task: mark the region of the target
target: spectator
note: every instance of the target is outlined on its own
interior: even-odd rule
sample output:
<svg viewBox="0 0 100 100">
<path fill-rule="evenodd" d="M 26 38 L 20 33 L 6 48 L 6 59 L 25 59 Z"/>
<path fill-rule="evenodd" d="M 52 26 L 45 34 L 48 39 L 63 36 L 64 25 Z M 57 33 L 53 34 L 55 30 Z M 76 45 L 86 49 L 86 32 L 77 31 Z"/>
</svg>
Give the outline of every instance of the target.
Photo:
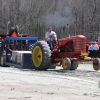
<svg viewBox="0 0 100 100">
<path fill-rule="evenodd" d="M 4 38 L 3 40 L 1 36 L 0 38 L 0 56 L 2 53 L 3 52 L 5 51 L 5 43 Z"/>
<path fill-rule="evenodd" d="M 0 46 L 2 51 L 5 50 L 5 40 L 1 38 L 3 37 L 0 37 L 0 38 Z"/>
<path fill-rule="evenodd" d="M 95 41 L 92 47 L 93 52 L 93 56 L 94 58 L 98 57 L 98 53 L 99 47 L 96 42 L 97 41 Z"/>
<path fill-rule="evenodd" d="M 10 29 L 9 28 L 9 33 L 7 34 L 8 36 L 17 37 L 18 35 L 17 29 L 13 27 Z"/>
<path fill-rule="evenodd" d="M 93 46 L 91 42 L 88 46 L 88 50 L 90 53 L 89 52 L 89 57 L 92 57 L 93 55 Z"/>
<path fill-rule="evenodd" d="M 46 40 L 49 45 L 51 51 L 53 49 L 53 45 L 52 47 L 53 43 L 56 43 L 57 39 L 57 36 L 55 32 L 51 30 L 53 29 L 50 27 L 49 26 L 47 33 L 46 31 L 45 38 Z"/>
</svg>

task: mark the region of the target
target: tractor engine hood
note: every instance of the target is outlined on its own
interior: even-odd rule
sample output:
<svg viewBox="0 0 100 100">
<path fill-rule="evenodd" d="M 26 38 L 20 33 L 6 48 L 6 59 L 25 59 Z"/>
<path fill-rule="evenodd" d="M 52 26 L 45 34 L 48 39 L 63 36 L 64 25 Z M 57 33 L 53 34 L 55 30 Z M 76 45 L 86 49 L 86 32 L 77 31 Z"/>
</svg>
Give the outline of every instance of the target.
<svg viewBox="0 0 100 100">
<path fill-rule="evenodd" d="M 83 35 L 77 35 L 75 36 L 71 36 L 69 39 L 68 37 L 60 39 L 58 41 L 59 46 L 62 46 L 66 45 L 67 42 L 71 40 L 74 41 L 78 39 L 85 41 L 86 41 L 86 37 Z"/>
</svg>

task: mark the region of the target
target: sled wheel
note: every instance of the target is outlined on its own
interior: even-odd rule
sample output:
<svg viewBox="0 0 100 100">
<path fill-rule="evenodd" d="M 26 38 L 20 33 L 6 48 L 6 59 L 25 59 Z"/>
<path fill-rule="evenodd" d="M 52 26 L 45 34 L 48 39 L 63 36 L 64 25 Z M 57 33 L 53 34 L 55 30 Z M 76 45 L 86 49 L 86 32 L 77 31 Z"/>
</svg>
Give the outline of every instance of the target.
<svg viewBox="0 0 100 100">
<path fill-rule="evenodd" d="M 79 61 L 71 61 L 71 66 L 70 70 L 76 70 L 79 64 Z"/>
<path fill-rule="evenodd" d="M 69 58 L 64 58 L 62 61 L 62 66 L 64 70 L 69 70 L 71 67 L 71 62 Z"/>
<path fill-rule="evenodd" d="M 5 65 L 5 60 L 6 60 L 5 56 L 1 55 L 0 62 L 1 67 L 11 67 L 7 65 Z"/>
<path fill-rule="evenodd" d="M 39 70 L 47 70 L 49 67 L 51 63 L 51 52 L 49 47 L 47 43 L 43 41 L 39 41 L 35 43 L 32 49 L 32 61 L 34 69 Z"/>
<path fill-rule="evenodd" d="M 1 66 L 4 67 L 4 58 L 5 57 L 1 56 L 0 61 Z"/>
<path fill-rule="evenodd" d="M 95 58 L 93 61 L 93 66 L 94 70 L 99 70 L 100 68 L 100 59 L 99 58 Z"/>
</svg>

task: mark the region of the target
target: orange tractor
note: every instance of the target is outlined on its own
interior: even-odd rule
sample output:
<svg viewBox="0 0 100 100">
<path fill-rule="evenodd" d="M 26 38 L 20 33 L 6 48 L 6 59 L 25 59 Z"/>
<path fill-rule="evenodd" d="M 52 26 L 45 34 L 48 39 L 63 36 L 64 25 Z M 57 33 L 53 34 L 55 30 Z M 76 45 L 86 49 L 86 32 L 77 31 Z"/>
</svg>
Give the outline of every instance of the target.
<svg viewBox="0 0 100 100">
<path fill-rule="evenodd" d="M 74 36 L 69 37 L 71 38 L 65 37 L 67 38 L 58 39 L 58 41 L 54 44 L 53 45 L 53 50 L 51 51 L 48 45 L 45 41 L 37 41 L 34 45 L 32 49 L 32 59 L 33 67 L 37 70 L 47 70 L 51 64 L 54 64 L 56 66 L 62 66 L 64 70 L 73 70 L 77 69 L 78 65 L 79 65 L 79 61 L 93 61 L 93 66 L 94 70 L 99 70 L 100 68 L 100 59 L 98 58 L 94 58 L 88 57 L 89 53 L 87 50 L 87 40 L 85 36 L 81 35 L 78 35 Z"/>
</svg>

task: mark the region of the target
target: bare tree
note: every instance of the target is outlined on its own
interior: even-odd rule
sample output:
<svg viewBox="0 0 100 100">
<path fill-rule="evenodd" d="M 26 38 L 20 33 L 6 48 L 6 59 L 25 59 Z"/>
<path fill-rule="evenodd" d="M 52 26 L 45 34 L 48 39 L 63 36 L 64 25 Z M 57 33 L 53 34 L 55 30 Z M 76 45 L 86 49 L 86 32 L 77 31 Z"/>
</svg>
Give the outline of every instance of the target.
<svg viewBox="0 0 100 100">
<path fill-rule="evenodd" d="M 48 26 L 52 26 L 53 28 L 57 33 L 59 37 L 59 38 L 68 36 L 69 29 L 71 30 L 70 31 L 71 35 L 83 34 L 84 35 L 89 39 L 93 39 L 97 38 L 100 32 L 100 22 L 99 24 L 100 18 L 100 4 L 99 0 L 62 0 L 64 1 L 58 0 L 0 0 L 0 33 L 6 33 L 7 26 L 7 22 L 10 21 L 9 28 L 14 26 L 19 25 L 19 32 L 22 33 L 27 33 L 31 35 L 32 36 L 38 36 L 38 37 L 43 39 L 44 37 L 44 35 Z M 69 28 L 68 27 L 67 25 L 69 25 Z"/>
</svg>

